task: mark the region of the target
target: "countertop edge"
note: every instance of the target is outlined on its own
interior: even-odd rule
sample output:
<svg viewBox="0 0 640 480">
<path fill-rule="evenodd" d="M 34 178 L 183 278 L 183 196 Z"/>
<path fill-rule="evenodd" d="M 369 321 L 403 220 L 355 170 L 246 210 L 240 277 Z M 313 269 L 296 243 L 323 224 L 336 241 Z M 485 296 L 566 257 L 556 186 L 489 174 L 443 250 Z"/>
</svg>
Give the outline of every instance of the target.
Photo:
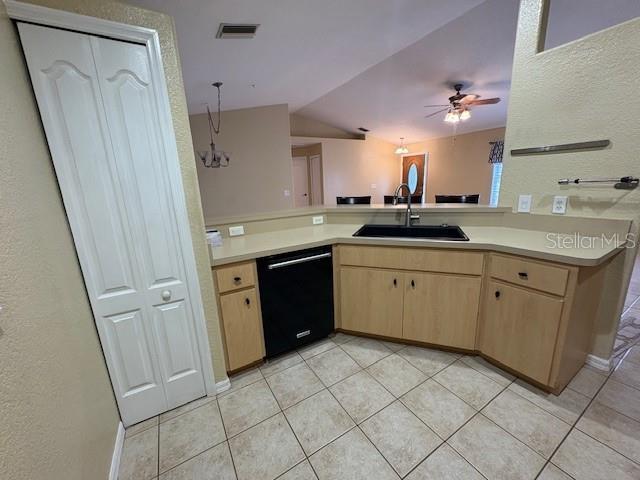
<svg viewBox="0 0 640 480">
<path fill-rule="evenodd" d="M 354 237 L 335 236 L 322 239 L 288 245 L 281 247 L 249 252 L 216 259 L 211 252 L 211 264 L 212 268 L 258 258 L 302 249 L 341 244 L 391 246 L 426 248 L 438 248 L 464 250 L 478 250 L 519 255 L 531 258 L 550 261 L 574 266 L 591 267 L 600 265 L 623 249 L 627 242 L 622 242 L 605 254 L 597 258 L 571 257 L 565 255 L 545 252 L 519 247 L 482 242 L 474 243 L 426 240 Z"/>
</svg>

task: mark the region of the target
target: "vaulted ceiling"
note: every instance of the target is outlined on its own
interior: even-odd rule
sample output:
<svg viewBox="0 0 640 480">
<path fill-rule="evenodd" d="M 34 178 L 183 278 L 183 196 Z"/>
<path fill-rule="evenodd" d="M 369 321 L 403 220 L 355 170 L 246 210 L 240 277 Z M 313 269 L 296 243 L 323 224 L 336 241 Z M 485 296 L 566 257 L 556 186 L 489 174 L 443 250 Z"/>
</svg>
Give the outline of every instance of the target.
<svg viewBox="0 0 640 480">
<path fill-rule="evenodd" d="M 222 110 L 288 103 L 290 111 L 350 131 L 366 126 L 374 136 L 396 143 L 401 136 L 409 142 L 453 134 L 453 127 L 442 121 L 444 114 L 423 118 L 434 110 L 423 105 L 445 103 L 452 93 L 451 84 L 464 83 L 467 91 L 485 98 L 497 96 L 503 98 L 499 104 L 472 108 L 472 118 L 456 127 L 458 134 L 505 125 L 518 11 L 519 0 L 140 0 L 126 0 L 132 3 L 171 15 L 175 21 L 189 110 L 190 114 L 203 113 L 206 102 L 215 106 L 216 98 L 211 82 L 222 81 Z M 579 31 L 579 26 L 573 24 L 575 0 L 554 0 L 556 21 L 554 36 L 564 39 Z M 624 17 L 637 0 L 616 0 L 621 5 L 603 8 L 600 0 L 582 0 L 601 10 L 599 15 L 590 14 L 590 22 L 598 24 Z M 218 26 L 222 23 L 260 23 L 255 39 L 215 39 Z"/>
</svg>

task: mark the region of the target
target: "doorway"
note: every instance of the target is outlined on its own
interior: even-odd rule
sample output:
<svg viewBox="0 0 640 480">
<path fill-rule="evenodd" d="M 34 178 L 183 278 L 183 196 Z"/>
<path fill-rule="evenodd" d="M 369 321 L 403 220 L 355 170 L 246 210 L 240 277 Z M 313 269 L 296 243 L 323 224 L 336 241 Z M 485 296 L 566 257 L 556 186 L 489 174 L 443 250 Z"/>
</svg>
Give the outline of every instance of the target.
<svg viewBox="0 0 640 480">
<path fill-rule="evenodd" d="M 425 168 L 426 166 L 426 154 L 423 153 L 419 154 L 406 155 L 402 157 L 402 183 L 406 183 L 409 187 L 412 195 L 421 197 L 423 204 L 425 196 L 426 174 Z"/>
<path fill-rule="evenodd" d="M 322 153 L 322 145 L 319 143 L 316 144 L 292 146 L 292 166 L 293 192 L 294 208 L 316 205 L 322 205 L 324 201 L 323 176 Z"/>
</svg>

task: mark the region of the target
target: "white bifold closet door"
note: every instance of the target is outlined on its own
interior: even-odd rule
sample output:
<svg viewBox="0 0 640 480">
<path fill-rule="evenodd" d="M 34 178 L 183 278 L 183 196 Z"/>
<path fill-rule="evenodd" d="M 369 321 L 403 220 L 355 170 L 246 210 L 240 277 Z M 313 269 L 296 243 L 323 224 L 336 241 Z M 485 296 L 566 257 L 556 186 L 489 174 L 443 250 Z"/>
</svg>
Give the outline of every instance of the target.
<svg viewBox="0 0 640 480">
<path fill-rule="evenodd" d="M 187 213 L 176 208 L 167 164 L 178 159 L 164 151 L 158 112 L 147 51 L 145 46 L 19 22 L 20 36 L 74 239 L 107 365 L 124 423 L 129 425 L 205 395 L 205 386 L 195 329 L 196 310 L 191 297 L 199 292 L 190 292 L 186 281 L 185 250 L 192 247 L 181 242 L 177 218 Z"/>
</svg>

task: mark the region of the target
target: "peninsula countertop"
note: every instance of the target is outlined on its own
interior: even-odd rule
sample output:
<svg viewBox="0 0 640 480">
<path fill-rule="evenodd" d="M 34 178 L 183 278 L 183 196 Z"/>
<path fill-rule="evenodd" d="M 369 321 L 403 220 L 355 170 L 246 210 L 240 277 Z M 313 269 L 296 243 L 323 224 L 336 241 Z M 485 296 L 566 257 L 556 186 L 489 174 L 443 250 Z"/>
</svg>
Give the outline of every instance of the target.
<svg viewBox="0 0 640 480">
<path fill-rule="evenodd" d="M 623 238 L 612 241 L 605 241 L 599 236 L 588 237 L 518 228 L 495 226 L 471 226 L 459 225 L 468 237 L 470 241 L 447 241 L 423 239 L 352 237 L 363 224 L 325 224 L 321 225 L 287 229 L 251 234 L 229 238 L 224 238 L 222 246 L 210 248 L 211 266 L 217 266 L 302 249 L 334 244 L 351 244 L 480 250 L 514 254 L 579 266 L 592 266 L 599 265 L 622 249 L 627 241 Z"/>
</svg>

